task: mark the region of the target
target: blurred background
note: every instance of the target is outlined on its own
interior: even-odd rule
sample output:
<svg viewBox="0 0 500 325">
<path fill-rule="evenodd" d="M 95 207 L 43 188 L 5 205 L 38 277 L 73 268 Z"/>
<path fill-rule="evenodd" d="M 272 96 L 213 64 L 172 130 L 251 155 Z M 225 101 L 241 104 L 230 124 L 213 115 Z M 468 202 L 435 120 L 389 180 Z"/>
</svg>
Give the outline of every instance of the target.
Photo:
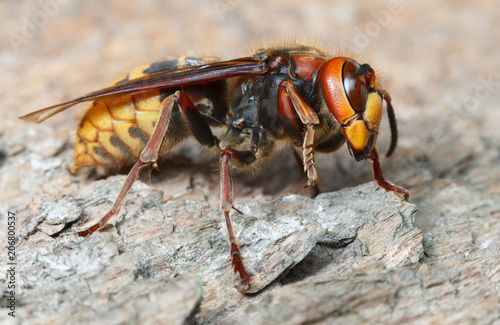
<svg viewBox="0 0 500 325">
<path fill-rule="evenodd" d="M 487 192 L 500 193 L 499 142 L 500 101 L 499 2 L 495 0 L 427 2 L 397 1 L 244 1 L 240 0 L 162 1 L 145 0 L 140 2 L 56 0 L 25 1 L 3 0 L 0 4 L 0 92 L 2 117 L 0 121 L 1 187 L 4 207 L 31 215 L 46 197 L 57 198 L 91 182 L 96 177 L 92 171 L 69 174 L 75 132 L 86 105 L 81 105 L 36 126 L 16 119 L 21 115 L 98 89 L 136 66 L 169 57 L 190 54 L 210 54 L 228 58 L 243 56 L 255 44 L 297 39 L 331 49 L 347 48 L 383 74 L 383 86 L 391 93 L 399 127 L 399 145 L 393 157 L 381 161 L 386 177 L 411 191 L 412 201 L 417 204 L 451 182 L 464 182 Z M 212 173 L 214 162 L 207 164 L 188 157 L 191 145 L 186 148 L 187 160 L 173 159 L 157 178 L 157 186 L 165 190 L 165 200 L 173 198 L 199 198 L 217 201 L 218 174 Z M 236 190 L 238 199 L 270 199 L 293 193 L 310 194 L 309 190 L 301 188 L 306 179 L 297 169 L 290 154 L 286 153 L 263 171 L 265 178 L 255 176 L 238 178 Z M 318 157 L 319 187 L 326 192 L 372 180 L 369 162 L 355 163 L 344 146 L 338 153 Z M 385 116 L 378 145 L 381 153 L 387 151 L 390 135 Z M 428 221 L 417 221 L 424 228 Z"/>
</svg>

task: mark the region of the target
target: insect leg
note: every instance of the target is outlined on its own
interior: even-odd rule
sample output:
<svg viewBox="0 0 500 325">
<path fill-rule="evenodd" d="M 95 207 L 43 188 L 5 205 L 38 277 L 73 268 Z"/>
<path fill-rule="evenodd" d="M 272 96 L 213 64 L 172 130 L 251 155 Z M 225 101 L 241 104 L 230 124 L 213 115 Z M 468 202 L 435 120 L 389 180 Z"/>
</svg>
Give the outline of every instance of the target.
<svg viewBox="0 0 500 325">
<path fill-rule="evenodd" d="M 374 178 L 377 183 L 380 187 L 385 189 L 388 191 L 392 191 L 398 194 L 403 197 L 404 201 L 408 201 L 409 197 L 409 193 L 405 188 L 397 186 L 385 180 L 382 171 L 381 166 L 379 160 L 379 155 L 376 147 L 373 148 L 368 157 L 366 158 L 372 160 L 372 167 Z"/>
<path fill-rule="evenodd" d="M 220 164 L 221 176 L 220 184 L 221 192 L 221 209 L 223 210 L 228 233 L 228 240 L 232 265 L 235 273 L 238 272 L 243 287 L 248 290 L 250 286 L 250 278 L 244 267 L 241 254 L 239 250 L 239 243 L 235 234 L 229 213 L 231 209 L 234 209 L 233 204 L 232 180 L 229 169 L 229 160 L 232 159 L 241 164 L 246 165 L 253 163 L 256 159 L 255 153 L 258 149 L 260 134 L 258 130 L 256 130 L 252 139 L 251 151 L 239 151 L 229 148 L 223 149 L 221 152 Z M 187 125 L 194 136 L 201 144 L 207 147 L 212 147 L 219 144 L 219 140 L 213 135 L 211 130 L 207 123 L 199 112 L 186 95 L 181 92 L 177 102 L 186 120 Z"/>
<path fill-rule="evenodd" d="M 300 125 L 296 119 L 293 110 L 297 114 L 301 121 L 306 127 L 306 131 L 303 140 L 303 160 L 304 172 L 306 172 L 308 177 L 307 187 L 316 184 L 318 177 L 314 162 L 314 146 L 315 130 L 314 126 L 319 124 L 319 118 L 309 105 L 303 100 L 291 81 L 289 80 L 284 80 L 280 83 L 278 97 L 278 104 L 282 121 L 288 121 L 289 126 L 294 126 L 300 130 Z M 288 127 L 290 133 L 294 134 L 297 132 L 291 131 L 294 127 Z"/>
<path fill-rule="evenodd" d="M 177 92 L 164 99 L 161 105 L 161 112 L 157 123 L 155 129 L 146 146 L 142 152 L 139 159 L 130 171 L 126 180 L 120 191 L 120 192 L 111 209 L 100 221 L 87 229 L 83 231 L 78 232 L 78 235 L 84 237 L 88 236 L 94 232 L 105 227 L 110 218 L 118 213 L 126 196 L 130 190 L 134 182 L 138 177 L 142 169 L 147 166 L 151 165 L 156 168 L 157 167 L 156 162 L 158 158 L 158 154 L 168 128 L 171 116 L 172 109 L 174 104 L 180 97 L 179 92 Z"/>
<path fill-rule="evenodd" d="M 256 158 L 255 154 L 251 151 L 238 151 L 230 148 L 222 149 L 220 161 L 220 171 L 221 175 L 220 182 L 221 208 L 224 213 L 228 234 L 228 241 L 230 249 L 230 254 L 233 268 L 235 273 L 238 272 L 240 277 L 241 283 L 247 291 L 250 287 L 250 278 L 244 267 L 241 254 L 239 250 L 239 243 L 235 234 L 229 213 L 233 206 L 233 199 L 232 180 L 229 167 L 229 160 L 233 159 L 242 164 L 250 164 L 254 162 Z"/>
</svg>

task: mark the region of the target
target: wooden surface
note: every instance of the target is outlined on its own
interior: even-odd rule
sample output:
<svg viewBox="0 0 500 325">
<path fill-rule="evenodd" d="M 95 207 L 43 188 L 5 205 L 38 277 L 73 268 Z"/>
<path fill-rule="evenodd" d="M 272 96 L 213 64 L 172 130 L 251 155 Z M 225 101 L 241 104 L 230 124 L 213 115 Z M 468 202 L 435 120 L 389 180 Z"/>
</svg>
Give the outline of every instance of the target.
<svg viewBox="0 0 500 325">
<path fill-rule="evenodd" d="M 143 1 L 134 5 L 118 1 L 4 1 L 0 3 L 0 112 L 0 239 L 6 243 L 8 210 L 17 214 L 18 258 L 16 319 L 7 316 L 5 278 L 0 322 L 34 324 L 91 323 L 99 320 L 110 324 L 185 323 L 262 324 L 344 323 L 473 324 L 498 324 L 500 320 L 500 134 L 498 123 L 500 116 L 499 4 L 495 1 L 461 1 L 449 3 L 330 1 L 189 1 L 175 2 Z M 386 177 L 411 191 L 410 204 L 401 203 L 395 195 L 381 191 L 372 182 L 369 162 L 356 163 L 344 148 L 332 155 L 318 157 L 319 182 L 324 194 L 313 200 L 291 156 L 284 154 L 256 175 L 238 175 L 235 180 L 236 205 L 245 215 L 233 214 L 245 261 L 253 277 L 255 295 L 241 295 L 231 275 L 225 230 L 218 206 L 218 174 L 215 161 L 192 142 L 177 150 L 175 158 L 165 161 L 152 186 L 146 177 L 135 185 L 122 211 L 106 231 L 87 238 L 54 235 L 70 224 L 69 233 L 100 217 L 109 207 L 126 176 L 113 176 L 105 171 L 84 170 L 75 175 L 70 173 L 74 136 L 84 105 L 55 116 L 39 126 L 18 120 L 17 116 L 100 88 L 137 65 L 173 56 L 189 54 L 213 54 L 230 59 L 245 54 L 252 43 L 294 37 L 321 42 L 328 47 L 351 47 L 383 74 L 383 84 L 392 96 L 400 131 L 399 145 L 393 157 L 381 161 Z M 388 148 L 390 132 L 385 115 L 378 146 L 382 153 Z M 0 274 L 7 274 L 6 254 L 1 254 Z"/>
</svg>

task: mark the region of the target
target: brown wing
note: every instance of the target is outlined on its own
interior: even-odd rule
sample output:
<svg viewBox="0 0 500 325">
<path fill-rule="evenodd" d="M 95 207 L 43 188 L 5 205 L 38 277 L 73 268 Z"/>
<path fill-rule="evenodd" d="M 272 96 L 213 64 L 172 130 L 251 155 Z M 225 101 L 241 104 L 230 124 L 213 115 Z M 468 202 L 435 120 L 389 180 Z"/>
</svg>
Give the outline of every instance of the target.
<svg viewBox="0 0 500 325">
<path fill-rule="evenodd" d="M 164 88 L 207 82 L 245 75 L 257 75 L 266 73 L 276 66 L 269 63 L 266 57 L 247 57 L 232 60 L 212 63 L 199 66 L 185 68 L 169 71 L 163 71 L 151 74 L 135 79 L 92 92 L 81 97 L 39 110 L 20 117 L 22 119 L 31 122 L 39 123 L 54 115 L 71 107 L 79 103 L 89 101 L 104 101 L 123 96 Z"/>
</svg>

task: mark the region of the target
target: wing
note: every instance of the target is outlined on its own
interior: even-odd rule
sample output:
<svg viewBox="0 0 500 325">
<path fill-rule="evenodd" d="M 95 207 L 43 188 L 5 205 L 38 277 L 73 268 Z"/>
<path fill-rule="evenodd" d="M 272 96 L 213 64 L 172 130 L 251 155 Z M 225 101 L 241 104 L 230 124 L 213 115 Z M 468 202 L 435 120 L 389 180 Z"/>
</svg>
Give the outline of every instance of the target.
<svg viewBox="0 0 500 325">
<path fill-rule="evenodd" d="M 264 74 L 276 67 L 276 62 L 271 60 L 267 57 L 246 57 L 237 59 L 206 64 L 204 65 L 154 73 L 135 79 L 92 92 L 81 97 L 29 113 L 19 118 L 26 121 L 39 123 L 54 115 L 71 107 L 79 103 L 89 101 L 104 101 L 126 95 L 130 95 L 159 89 L 207 82 L 245 75 L 255 75 Z"/>
</svg>

